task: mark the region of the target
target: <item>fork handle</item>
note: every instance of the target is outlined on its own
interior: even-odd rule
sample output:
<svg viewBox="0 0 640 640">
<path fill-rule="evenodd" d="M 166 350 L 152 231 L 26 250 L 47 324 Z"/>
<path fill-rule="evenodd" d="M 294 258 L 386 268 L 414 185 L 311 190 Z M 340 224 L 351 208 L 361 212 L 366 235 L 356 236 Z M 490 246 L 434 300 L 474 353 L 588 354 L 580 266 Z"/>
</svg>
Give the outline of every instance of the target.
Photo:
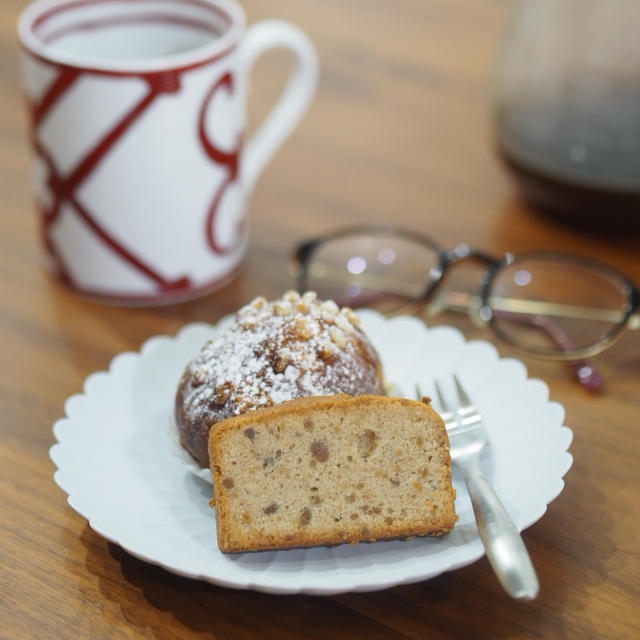
<svg viewBox="0 0 640 640">
<path fill-rule="evenodd" d="M 487 556 L 502 586 L 513 598 L 528 600 L 534 599 L 539 591 L 538 579 L 525 545 L 513 521 L 487 479 L 477 470 L 462 469 L 471 499 L 480 537 L 484 545 Z"/>
</svg>

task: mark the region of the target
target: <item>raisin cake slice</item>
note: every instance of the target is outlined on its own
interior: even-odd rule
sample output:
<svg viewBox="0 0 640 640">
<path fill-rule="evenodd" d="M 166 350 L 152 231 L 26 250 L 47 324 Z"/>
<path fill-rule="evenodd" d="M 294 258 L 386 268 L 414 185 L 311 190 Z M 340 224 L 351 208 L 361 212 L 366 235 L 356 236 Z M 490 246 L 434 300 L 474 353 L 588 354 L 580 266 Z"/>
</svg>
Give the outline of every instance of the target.
<svg viewBox="0 0 640 640">
<path fill-rule="evenodd" d="M 442 534 L 452 529 L 456 520 L 448 438 L 442 418 L 426 403 L 401 398 L 367 395 L 352 397 L 344 394 L 294 400 L 222 421 L 209 435 L 209 453 L 216 494 L 215 501 L 219 549 L 224 552 L 237 552 L 325 545 Z"/>
</svg>

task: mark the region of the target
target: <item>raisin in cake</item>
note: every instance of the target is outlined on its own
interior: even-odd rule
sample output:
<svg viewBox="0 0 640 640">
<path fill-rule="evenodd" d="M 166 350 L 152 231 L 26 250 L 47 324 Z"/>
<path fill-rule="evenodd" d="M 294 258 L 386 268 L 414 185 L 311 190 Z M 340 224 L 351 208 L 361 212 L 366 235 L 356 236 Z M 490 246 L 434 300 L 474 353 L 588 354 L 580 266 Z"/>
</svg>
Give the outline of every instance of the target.
<svg viewBox="0 0 640 640">
<path fill-rule="evenodd" d="M 448 438 L 443 421 L 427 403 L 400 398 L 339 395 L 295 400 L 226 420 L 212 430 L 209 440 L 209 451 L 215 487 L 218 543 L 223 553 L 325 545 L 442 534 L 452 529 L 456 520 Z"/>
<path fill-rule="evenodd" d="M 358 316 L 348 308 L 341 309 L 332 301 L 320 301 L 312 291 L 301 296 L 295 292 L 288 292 L 281 298 L 270 303 L 260 296 L 238 311 L 233 324 L 206 345 L 186 369 L 177 391 L 175 413 L 182 444 L 203 467 L 209 466 L 207 442 L 210 428 L 221 420 L 256 409 L 300 397 L 346 393 L 350 395 L 365 394 L 385 394 L 378 354 L 360 328 Z"/>
</svg>

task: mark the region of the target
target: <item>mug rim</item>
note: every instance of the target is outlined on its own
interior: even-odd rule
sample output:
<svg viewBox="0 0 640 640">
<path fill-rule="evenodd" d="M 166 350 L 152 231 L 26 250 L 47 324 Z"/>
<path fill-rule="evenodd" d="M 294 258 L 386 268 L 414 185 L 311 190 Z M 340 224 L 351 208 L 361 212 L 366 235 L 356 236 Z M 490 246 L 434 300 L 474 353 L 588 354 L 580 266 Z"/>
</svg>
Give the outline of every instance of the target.
<svg viewBox="0 0 640 640">
<path fill-rule="evenodd" d="M 187 69 L 209 63 L 225 54 L 236 46 L 245 28 L 246 19 L 244 11 L 236 0 L 170 0 L 174 5 L 188 4 L 195 6 L 221 8 L 228 16 L 231 23 L 222 35 L 211 42 L 182 53 L 157 56 L 148 56 L 133 60 L 106 58 L 87 56 L 66 52 L 44 42 L 32 31 L 36 21 L 55 11 L 97 4 L 126 3 L 128 0 L 36 0 L 23 9 L 18 19 L 17 27 L 18 37 L 23 48 L 32 55 L 46 62 L 79 69 L 118 74 L 152 73 Z"/>
</svg>

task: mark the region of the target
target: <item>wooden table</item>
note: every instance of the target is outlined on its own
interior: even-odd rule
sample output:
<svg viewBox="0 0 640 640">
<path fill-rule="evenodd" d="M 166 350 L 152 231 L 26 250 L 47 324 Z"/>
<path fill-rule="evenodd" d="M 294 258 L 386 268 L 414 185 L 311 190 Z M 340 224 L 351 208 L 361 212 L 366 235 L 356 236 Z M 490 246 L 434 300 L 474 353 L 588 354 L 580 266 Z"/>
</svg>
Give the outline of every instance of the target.
<svg viewBox="0 0 640 640">
<path fill-rule="evenodd" d="M 493 253 L 539 248 L 576 252 L 612 264 L 640 283 L 640 237 L 630 234 L 614 235 L 569 228 L 531 211 L 517 199 L 491 148 L 488 78 L 505 14 L 502 3 L 473 0 L 307 0 L 244 0 L 250 21 L 276 15 L 301 24 L 317 45 L 323 68 L 317 98 L 304 121 L 264 174 L 251 202 L 252 239 L 242 276 L 217 293 L 179 307 L 139 309 L 107 307 L 85 301 L 56 283 L 44 270 L 29 188 L 26 120 L 19 88 L 14 23 L 24 0 L 3 0 L 0 6 L 0 464 L 0 638 L 8 638 L 422 638 L 640 638 L 639 444 L 640 440 L 640 336 L 629 331 L 598 363 L 607 383 L 606 393 L 592 397 L 578 386 L 565 366 L 526 360 L 531 375 L 548 381 L 552 399 L 563 404 L 575 437 L 570 449 L 575 459 L 564 490 L 541 519 L 523 534 L 542 583 L 536 602 L 513 602 L 504 595 L 485 559 L 425 582 L 374 593 L 353 593 L 334 597 L 280 596 L 232 590 L 182 578 L 138 560 L 96 534 L 66 502 L 66 495 L 53 483 L 54 466 L 48 457 L 54 421 L 63 415 L 65 398 L 80 391 L 87 374 L 106 368 L 115 353 L 137 349 L 149 335 L 172 334 L 189 321 L 214 321 L 260 293 L 273 298 L 293 284 L 286 269 L 289 250 L 300 239 L 348 222 L 394 221 L 431 235 L 447 246 L 462 240 Z M 251 107 L 254 121 L 260 118 L 277 93 L 287 59 L 274 52 L 257 66 Z M 470 336 L 489 337 L 462 317 L 434 320 L 456 324 Z"/>
</svg>

